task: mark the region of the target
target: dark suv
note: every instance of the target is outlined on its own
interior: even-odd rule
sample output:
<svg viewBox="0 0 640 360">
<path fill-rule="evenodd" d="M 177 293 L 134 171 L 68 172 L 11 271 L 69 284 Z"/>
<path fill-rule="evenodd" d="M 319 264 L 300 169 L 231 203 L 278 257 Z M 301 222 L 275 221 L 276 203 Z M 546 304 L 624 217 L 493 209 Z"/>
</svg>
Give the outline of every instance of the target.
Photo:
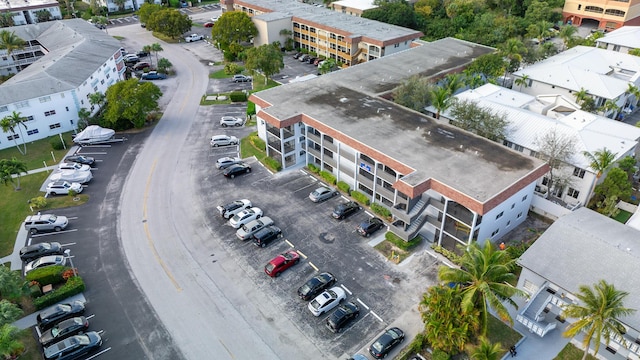
<svg viewBox="0 0 640 360">
<path fill-rule="evenodd" d="M 338 220 L 344 219 L 348 217 L 356 212 L 360 209 L 360 207 L 357 202 L 351 201 L 350 202 L 344 203 L 339 205 L 335 207 L 333 212 L 332 215 L 335 219 L 340 219 Z"/>
<path fill-rule="evenodd" d="M 303 300 L 308 301 L 316 296 L 326 289 L 330 288 L 336 283 L 336 279 L 334 275 L 328 272 L 324 272 L 310 279 L 304 284 L 299 288 L 297 292 L 299 297 Z"/>
<path fill-rule="evenodd" d="M 50 308 L 46 309 L 38 314 L 36 319 L 41 330 L 44 330 L 49 328 L 58 322 L 84 313 L 85 309 L 84 303 L 80 301 L 75 301 L 69 304 L 58 304 Z"/>
<path fill-rule="evenodd" d="M 75 335 L 68 338 L 45 348 L 44 349 L 44 359 L 69 360 L 76 359 L 93 351 L 102 345 L 102 341 L 101 336 L 96 332 L 92 331 L 82 335 Z"/>
<path fill-rule="evenodd" d="M 326 326 L 333 332 L 341 332 L 343 328 L 353 320 L 359 316 L 359 309 L 357 305 L 353 302 L 348 302 L 347 304 L 341 305 L 327 318 L 326 322 Z"/>
<path fill-rule="evenodd" d="M 271 225 L 264 228 L 260 230 L 253 235 L 253 241 L 255 245 L 260 247 L 264 247 L 280 237 L 282 232 L 281 229 L 275 226 Z"/>
<path fill-rule="evenodd" d="M 50 243 L 41 243 L 28 246 L 24 247 L 20 250 L 20 258 L 25 262 L 29 262 L 36 259 L 44 256 L 55 255 L 61 255 L 64 253 L 61 244 L 57 242 L 52 242 Z"/>
</svg>

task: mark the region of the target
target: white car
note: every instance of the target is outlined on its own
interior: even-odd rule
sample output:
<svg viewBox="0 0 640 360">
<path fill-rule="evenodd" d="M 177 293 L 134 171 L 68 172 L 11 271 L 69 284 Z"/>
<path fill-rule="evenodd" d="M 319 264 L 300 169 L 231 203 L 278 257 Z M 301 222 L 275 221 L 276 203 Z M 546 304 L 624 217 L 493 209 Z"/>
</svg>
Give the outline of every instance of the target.
<svg viewBox="0 0 640 360">
<path fill-rule="evenodd" d="M 49 255 L 51 256 L 46 256 L 38 258 L 38 259 L 28 263 L 25 266 L 25 274 L 29 272 L 38 268 L 55 265 L 66 265 L 66 258 L 61 255 Z"/>
<path fill-rule="evenodd" d="M 246 240 L 250 239 L 253 234 L 266 227 L 275 224 L 271 218 L 265 216 L 259 219 L 254 220 L 244 225 L 239 229 L 237 230 L 236 235 L 240 240 Z"/>
<path fill-rule="evenodd" d="M 215 16 L 211 18 L 210 21 L 215 23 L 216 22 L 219 20 L 219 16 Z"/>
<path fill-rule="evenodd" d="M 242 200 L 237 200 L 224 205 L 217 206 L 217 210 L 219 211 L 220 215 L 227 219 L 231 218 L 238 213 L 244 210 L 252 207 L 251 201 L 247 199 L 240 199 Z"/>
<path fill-rule="evenodd" d="M 139 59 L 137 55 L 133 54 L 128 54 L 123 57 L 124 62 L 129 63 L 135 63 L 139 62 Z"/>
<path fill-rule="evenodd" d="M 346 299 L 346 293 L 341 287 L 337 286 L 330 289 L 326 290 L 311 301 L 309 302 L 308 307 L 312 314 L 317 317 L 329 311 L 334 308 L 339 304 Z"/>
<path fill-rule="evenodd" d="M 212 147 L 225 146 L 233 145 L 237 145 L 239 142 L 238 138 L 234 136 L 224 135 L 214 135 L 211 139 L 210 143 Z"/>
<path fill-rule="evenodd" d="M 48 184 L 46 190 L 47 194 L 63 195 L 67 195 L 71 189 L 77 193 L 81 193 L 83 189 L 82 185 L 79 183 L 70 183 L 66 181 L 53 181 Z"/>
<path fill-rule="evenodd" d="M 204 39 L 204 36 L 202 35 L 196 34 L 192 34 L 186 37 L 185 36 L 185 41 L 188 42 L 192 42 L 202 40 Z"/>
<path fill-rule="evenodd" d="M 73 162 L 64 162 L 59 164 L 58 169 L 63 170 L 76 170 L 87 171 L 91 169 L 90 165 L 85 165 Z"/>
<path fill-rule="evenodd" d="M 223 127 L 231 126 L 235 126 L 238 127 L 244 125 L 245 120 L 239 117 L 229 116 L 223 116 L 220 121 L 220 125 Z"/>
<path fill-rule="evenodd" d="M 232 217 L 229 222 L 231 226 L 237 229 L 243 225 L 253 220 L 258 219 L 263 215 L 262 210 L 256 207 L 251 207 L 253 208 L 243 210 Z"/>
<path fill-rule="evenodd" d="M 93 176 L 91 171 L 87 170 L 86 171 L 74 170 L 63 170 L 51 175 L 50 180 L 53 181 L 68 181 L 66 182 L 85 184 L 92 180 Z"/>
<path fill-rule="evenodd" d="M 215 165 L 217 169 L 224 169 L 232 165 L 242 162 L 243 161 L 239 158 L 225 157 L 221 158 L 220 158 L 216 161 L 216 165 Z"/>
</svg>

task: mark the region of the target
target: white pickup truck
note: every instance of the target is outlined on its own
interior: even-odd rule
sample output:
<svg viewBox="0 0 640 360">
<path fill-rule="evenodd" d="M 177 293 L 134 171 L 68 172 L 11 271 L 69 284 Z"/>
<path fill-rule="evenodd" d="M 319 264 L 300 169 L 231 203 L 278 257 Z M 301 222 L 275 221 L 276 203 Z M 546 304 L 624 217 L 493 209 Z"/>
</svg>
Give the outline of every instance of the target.
<svg viewBox="0 0 640 360">
<path fill-rule="evenodd" d="M 196 34 L 192 34 L 186 37 L 185 36 L 185 41 L 188 42 L 192 42 L 205 39 L 203 35 Z"/>
</svg>

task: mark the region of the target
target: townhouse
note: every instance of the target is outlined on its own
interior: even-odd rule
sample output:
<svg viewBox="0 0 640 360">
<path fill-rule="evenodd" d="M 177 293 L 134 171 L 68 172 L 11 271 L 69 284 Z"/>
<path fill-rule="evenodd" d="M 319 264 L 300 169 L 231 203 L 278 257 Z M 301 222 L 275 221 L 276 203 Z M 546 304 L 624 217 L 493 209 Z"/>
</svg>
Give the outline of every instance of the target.
<svg viewBox="0 0 640 360">
<path fill-rule="evenodd" d="M 37 23 L 38 19 L 37 13 L 40 11 L 45 10 L 49 12 L 51 20 L 58 19 L 58 20 L 63 19 L 58 1 L 54 0 L 2 0 L 0 3 L 0 13 L 11 13 L 15 25 L 21 25 Z"/>
<path fill-rule="evenodd" d="M 8 55 L 6 50 L 0 50 L 0 74 L 16 74 L 0 86 L 0 118 L 11 115 L 15 111 L 21 114 L 26 120 L 27 129 L 21 129 L 24 139 L 20 139 L 21 133 L 0 133 L 0 150 L 14 145 L 14 140 L 28 142 L 76 129 L 78 124 L 78 111 L 84 107 L 93 113 L 97 110 L 88 101 L 89 95 L 96 92 L 104 93 L 110 85 L 122 79 L 126 68 L 123 61 L 119 42 L 82 19 L 69 19 L 12 27 L 8 29 L 27 42 L 27 46 Z"/>
<path fill-rule="evenodd" d="M 242 11 L 249 15 L 259 31 L 259 35 L 253 40 L 255 47 L 277 41 L 284 45 L 289 35 L 294 41 L 294 46 L 327 58 L 332 58 L 341 64 L 349 66 L 376 59 L 408 49 L 412 46 L 413 41 L 418 40 L 423 34 L 418 31 L 363 18 L 355 18 L 347 14 L 294 1 L 244 0 L 221 0 L 222 12 L 233 11 Z"/>
<path fill-rule="evenodd" d="M 312 164 L 334 175 L 353 189 L 366 195 L 371 201 L 387 207 L 394 216 L 389 230 L 407 241 L 419 233 L 448 248 L 480 239 L 497 240 L 525 219 L 534 194 L 535 184 L 548 170 L 544 162 L 395 104 L 388 99 L 394 89 L 410 76 L 439 77 L 447 73 L 460 71 L 478 56 L 492 52 L 492 48 L 455 39 L 447 38 L 303 82 L 288 84 L 252 94 L 250 100 L 256 104 L 258 135 L 265 140 L 267 155 L 281 163 L 284 170 Z"/>
<path fill-rule="evenodd" d="M 631 50 L 636 49 L 640 49 L 640 26 L 625 26 L 614 31 L 605 34 L 605 36 L 596 40 L 596 46 L 599 48 L 603 48 L 607 50 L 624 53 L 627 53 Z"/>
<path fill-rule="evenodd" d="M 96 0 L 99 6 L 107 7 L 108 12 L 116 12 L 124 10 L 131 10 L 136 11 L 145 3 L 161 4 L 161 0 L 147 0 L 149 1 L 141 0 L 124 0 L 120 5 L 118 1 L 110 0 Z M 86 3 L 91 4 L 91 0 L 81 0 Z"/>
<path fill-rule="evenodd" d="M 597 24 L 597 28 L 611 30 L 628 25 L 640 25 L 640 0 L 589 0 L 585 1 L 579 0 L 567 0 L 564 4 L 562 15 L 564 23 L 572 24 L 579 26 L 588 23 Z"/>
<path fill-rule="evenodd" d="M 528 94 L 535 95 L 558 94 L 575 99 L 578 92 L 585 90 L 594 99 L 596 107 L 601 107 L 608 101 L 612 102 L 619 108 L 606 111 L 605 116 L 618 119 L 631 112 L 637 105 L 638 100 L 629 90 L 630 86 L 640 88 L 640 57 L 593 47 L 577 46 L 561 53 L 512 73 L 514 77 L 522 79 L 525 83 L 523 87 L 518 87 L 519 91 Z"/>
</svg>

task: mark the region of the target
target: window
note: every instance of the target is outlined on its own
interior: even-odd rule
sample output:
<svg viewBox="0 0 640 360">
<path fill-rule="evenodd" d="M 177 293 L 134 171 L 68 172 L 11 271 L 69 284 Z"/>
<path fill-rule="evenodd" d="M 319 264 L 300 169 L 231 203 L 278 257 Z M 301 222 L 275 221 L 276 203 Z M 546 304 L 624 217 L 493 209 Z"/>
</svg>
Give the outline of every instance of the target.
<svg viewBox="0 0 640 360">
<path fill-rule="evenodd" d="M 547 186 L 548 186 L 549 180 L 546 176 L 544 177 L 543 177 L 542 181 L 542 185 Z"/>
<path fill-rule="evenodd" d="M 20 138 L 19 134 L 15 134 L 11 136 L 7 136 L 7 139 L 10 141 L 14 141 L 12 140 L 18 139 Z"/>
<path fill-rule="evenodd" d="M 27 135 L 33 135 L 38 133 L 40 131 L 37 129 L 31 129 L 33 130 L 28 130 L 27 133 Z"/>
<path fill-rule="evenodd" d="M 520 212 L 519 214 L 518 212 L 517 218 L 520 218 L 522 216 L 522 212 Z"/>
<path fill-rule="evenodd" d="M 497 229 L 492 232 L 491 237 L 493 237 L 499 233 L 499 229 Z"/>
<path fill-rule="evenodd" d="M 538 152 L 531 150 L 530 151 L 530 156 L 535 158 L 539 158 L 539 156 Z"/>
<path fill-rule="evenodd" d="M 102 86 L 103 84 L 104 86 L 105 81 L 103 78 L 101 81 Z"/>
<path fill-rule="evenodd" d="M 0 112 L 4 112 L 8 111 L 8 107 L 6 106 L 0 106 Z"/>
<path fill-rule="evenodd" d="M 575 176 L 580 178 L 584 178 L 585 172 L 585 171 L 586 170 L 575 167 L 573 172 L 573 176 Z"/>
<path fill-rule="evenodd" d="M 49 128 L 52 130 L 58 128 L 62 127 L 61 126 L 60 123 L 57 123 L 49 125 Z"/>
<path fill-rule="evenodd" d="M 34 119 L 34 117 L 32 116 L 27 116 L 25 121 L 33 121 Z"/>
<path fill-rule="evenodd" d="M 28 99 L 27 101 L 23 101 L 21 102 L 15 103 L 16 108 L 21 109 L 19 108 L 24 108 L 29 106 L 29 104 Z"/>
<path fill-rule="evenodd" d="M 576 199 L 577 199 L 579 195 L 579 191 L 575 189 L 570 187 L 567 192 L 567 195 Z"/>
<path fill-rule="evenodd" d="M 512 142 L 505 140 L 503 142 L 504 147 L 505 146 L 511 148 L 513 144 Z"/>
<path fill-rule="evenodd" d="M 514 209 L 515 205 L 515 204 L 514 202 L 511 206 L 511 209 Z"/>
<path fill-rule="evenodd" d="M 522 198 L 522 202 L 524 202 L 526 200 L 528 196 L 526 195 Z"/>
<path fill-rule="evenodd" d="M 520 145 L 514 144 L 514 149 L 519 152 L 523 152 L 524 148 L 524 147 Z"/>
<path fill-rule="evenodd" d="M 506 225 L 506 227 L 509 227 L 510 225 L 510 221 L 508 221 Z"/>
<path fill-rule="evenodd" d="M 39 99 L 40 103 L 43 103 L 51 101 L 51 97 L 49 96 L 43 96 L 45 97 L 40 97 Z"/>
<path fill-rule="evenodd" d="M 496 220 L 502 217 L 504 213 L 505 212 L 501 212 L 496 216 Z"/>
<path fill-rule="evenodd" d="M 43 114 L 46 116 L 56 115 L 54 114 L 56 114 L 55 110 L 49 110 L 51 111 L 47 111 Z"/>
<path fill-rule="evenodd" d="M 616 9 L 608 9 L 605 11 L 605 15 L 611 15 L 620 17 L 624 17 L 626 13 L 627 12 Z"/>
<path fill-rule="evenodd" d="M 400 45 L 401 44 L 394 44 L 394 48 L 398 48 Z"/>
</svg>

